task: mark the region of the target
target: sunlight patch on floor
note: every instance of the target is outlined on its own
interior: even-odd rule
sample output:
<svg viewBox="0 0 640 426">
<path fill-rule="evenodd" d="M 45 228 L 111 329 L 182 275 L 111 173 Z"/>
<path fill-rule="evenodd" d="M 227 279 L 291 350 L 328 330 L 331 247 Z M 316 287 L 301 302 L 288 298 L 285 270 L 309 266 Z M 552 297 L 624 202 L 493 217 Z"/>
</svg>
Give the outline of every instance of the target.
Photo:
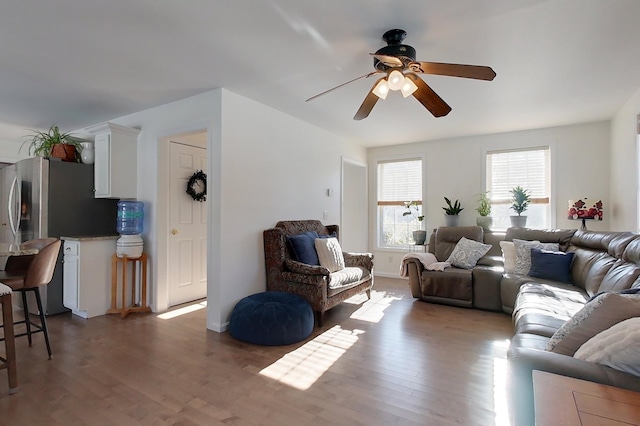
<svg viewBox="0 0 640 426">
<path fill-rule="evenodd" d="M 167 320 L 196 311 L 201 309 L 206 308 L 207 304 L 206 300 L 201 302 L 197 303 L 180 308 L 167 312 L 158 315 L 157 318 Z"/>
<path fill-rule="evenodd" d="M 383 318 L 385 310 L 390 306 L 393 301 L 401 300 L 402 296 L 389 296 L 383 291 L 379 292 L 372 291 L 371 301 L 366 299 L 366 294 L 362 294 L 349 298 L 342 303 L 361 304 L 361 307 L 352 314 L 350 318 L 374 323 L 378 323 Z"/>
<path fill-rule="evenodd" d="M 493 342 L 494 349 L 493 364 L 493 393 L 495 420 L 495 426 L 508 426 L 510 425 L 507 401 L 506 384 L 508 364 L 507 363 L 507 352 L 510 343 L 509 340 L 497 340 Z"/>
<path fill-rule="evenodd" d="M 264 376 L 301 390 L 306 390 L 310 387 L 354 344 L 358 341 L 359 335 L 365 332 L 361 330 L 345 330 L 336 325 L 299 348 L 287 354 L 274 363 L 259 372 Z"/>
</svg>

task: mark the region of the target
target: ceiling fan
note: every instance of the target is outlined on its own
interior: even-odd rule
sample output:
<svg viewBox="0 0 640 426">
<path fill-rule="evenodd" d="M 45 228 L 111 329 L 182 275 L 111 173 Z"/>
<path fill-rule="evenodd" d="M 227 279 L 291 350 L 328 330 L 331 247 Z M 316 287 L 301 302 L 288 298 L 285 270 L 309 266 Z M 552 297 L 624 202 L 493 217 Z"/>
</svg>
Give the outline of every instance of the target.
<svg viewBox="0 0 640 426">
<path fill-rule="evenodd" d="M 310 101 L 332 91 L 363 78 L 367 78 L 379 74 L 387 74 L 375 82 L 354 117 L 355 120 L 361 120 L 367 117 L 379 99 L 385 99 L 390 90 L 395 91 L 399 90 L 405 98 L 412 95 L 428 110 L 436 117 L 446 116 L 452 108 L 416 74 L 431 74 L 491 81 L 495 78 L 496 74 L 491 67 L 483 66 L 442 63 L 416 61 L 416 51 L 412 46 L 401 44 L 406 36 L 406 31 L 399 29 L 393 29 L 384 33 L 382 38 L 388 45 L 370 54 L 374 57 L 373 61 L 375 70 L 318 94 L 308 99 Z"/>
</svg>

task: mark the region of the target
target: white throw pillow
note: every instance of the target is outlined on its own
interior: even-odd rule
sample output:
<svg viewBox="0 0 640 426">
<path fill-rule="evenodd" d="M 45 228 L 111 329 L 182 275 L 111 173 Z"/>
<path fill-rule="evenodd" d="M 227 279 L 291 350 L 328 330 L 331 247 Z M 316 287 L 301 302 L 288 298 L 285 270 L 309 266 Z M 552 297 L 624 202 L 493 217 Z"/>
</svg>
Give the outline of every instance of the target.
<svg viewBox="0 0 640 426">
<path fill-rule="evenodd" d="M 515 273 L 524 275 L 528 275 L 531 265 L 531 248 L 537 248 L 550 251 L 559 251 L 559 243 L 542 243 L 536 240 L 532 241 L 513 239 L 516 253 Z"/>
<path fill-rule="evenodd" d="M 632 294 L 603 293 L 588 302 L 556 331 L 550 339 L 547 345 L 547 350 L 553 352 L 571 356 L 586 342 L 594 336 L 618 323 L 631 318 L 640 316 L 640 295 Z"/>
<path fill-rule="evenodd" d="M 447 260 L 452 266 L 465 269 L 470 269 L 474 267 L 479 259 L 485 255 L 491 248 L 491 245 L 485 244 L 462 237 L 455 246 L 453 251 Z"/>
<path fill-rule="evenodd" d="M 500 241 L 499 243 L 502 250 L 502 253 L 504 265 L 504 273 L 511 273 L 515 272 L 516 266 L 516 255 L 515 246 L 513 242 L 509 241 Z"/>
<path fill-rule="evenodd" d="M 320 265 L 327 268 L 331 272 L 335 272 L 345 268 L 344 258 L 341 247 L 337 239 L 338 238 L 319 238 L 315 239 L 315 246 Z"/>
<path fill-rule="evenodd" d="M 640 317 L 635 317 L 621 322 L 597 334 L 581 346 L 575 353 L 574 358 L 603 365 L 638 376 L 640 376 Z"/>
</svg>

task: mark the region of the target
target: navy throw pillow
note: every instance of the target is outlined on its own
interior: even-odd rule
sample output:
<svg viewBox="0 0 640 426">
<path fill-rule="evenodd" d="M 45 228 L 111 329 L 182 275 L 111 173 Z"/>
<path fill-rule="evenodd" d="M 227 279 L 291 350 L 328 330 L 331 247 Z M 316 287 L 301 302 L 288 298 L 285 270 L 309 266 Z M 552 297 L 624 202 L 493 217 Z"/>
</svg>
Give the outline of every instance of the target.
<svg viewBox="0 0 640 426">
<path fill-rule="evenodd" d="M 563 283 L 572 284 L 571 273 L 571 265 L 574 256 L 574 252 L 555 252 L 536 248 L 531 248 L 531 267 L 528 275 L 534 277 L 558 281 Z"/>
<path fill-rule="evenodd" d="M 310 265 L 319 265 L 319 261 L 315 247 L 315 239 L 319 237 L 316 231 L 309 231 L 304 233 L 286 237 L 294 255 L 295 260 Z"/>
<path fill-rule="evenodd" d="M 631 289 L 627 289 L 616 292 L 614 293 L 621 294 L 639 294 L 640 296 L 640 288 L 629 288 Z M 603 294 L 608 293 L 607 291 L 603 291 L 593 295 L 589 300 L 588 302 L 592 301 L 593 300 L 597 297 Z"/>
</svg>

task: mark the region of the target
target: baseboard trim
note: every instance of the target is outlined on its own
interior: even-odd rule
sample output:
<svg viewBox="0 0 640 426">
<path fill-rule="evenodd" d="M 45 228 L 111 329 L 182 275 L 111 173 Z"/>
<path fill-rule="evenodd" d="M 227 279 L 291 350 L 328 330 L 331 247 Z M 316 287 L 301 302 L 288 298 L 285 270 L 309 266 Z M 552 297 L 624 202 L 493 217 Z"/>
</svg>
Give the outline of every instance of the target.
<svg viewBox="0 0 640 426">
<path fill-rule="evenodd" d="M 374 271 L 374 278 L 377 277 L 391 278 L 395 278 L 399 279 L 408 280 L 408 277 L 402 277 L 397 274 L 384 272 L 378 272 Z"/>
</svg>

